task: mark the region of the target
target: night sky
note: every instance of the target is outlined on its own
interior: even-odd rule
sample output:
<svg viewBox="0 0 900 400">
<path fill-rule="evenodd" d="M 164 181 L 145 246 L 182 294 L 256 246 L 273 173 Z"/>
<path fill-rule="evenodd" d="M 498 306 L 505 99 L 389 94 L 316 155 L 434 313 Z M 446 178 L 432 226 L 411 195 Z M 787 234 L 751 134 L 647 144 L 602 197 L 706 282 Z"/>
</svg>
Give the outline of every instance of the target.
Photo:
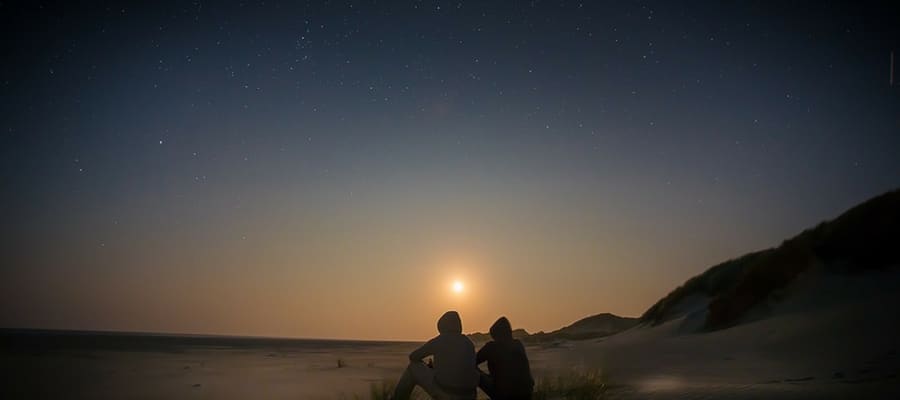
<svg viewBox="0 0 900 400">
<path fill-rule="evenodd" d="M 0 65 L 0 177 L 1 187 L 0 327 L 96 329 L 341 338 L 421 339 L 433 334 L 435 318 L 448 308 L 460 309 L 466 331 L 485 330 L 499 314 L 530 331 L 555 329 L 585 316 L 605 311 L 634 317 L 688 278 L 721 261 L 773 245 L 872 196 L 900 186 L 900 84 L 889 85 L 891 49 L 900 50 L 899 11 L 881 3 L 783 2 L 563 2 L 161 2 L 41 5 L 27 0 L 0 3 L 3 61 Z M 466 293 L 456 296 L 446 289 L 455 278 L 466 282 Z"/>
</svg>

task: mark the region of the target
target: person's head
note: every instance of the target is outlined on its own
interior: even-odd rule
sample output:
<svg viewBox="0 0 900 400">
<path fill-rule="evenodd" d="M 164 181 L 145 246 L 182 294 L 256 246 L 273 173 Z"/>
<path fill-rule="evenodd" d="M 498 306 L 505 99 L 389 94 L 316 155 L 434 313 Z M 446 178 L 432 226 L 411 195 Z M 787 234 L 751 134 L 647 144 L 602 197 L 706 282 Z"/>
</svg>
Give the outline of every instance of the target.
<svg viewBox="0 0 900 400">
<path fill-rule="evenodd" d="M 512 339 L 512 329 L 510 323 L 506 317 L 501 317 L 490 327 L 490 334 L 493 339 L 499 341 Z"/>
<path fill-rule="evenodd" d="M 441 316 L 437 323 L 437 327 L 440 334 L 462 334 L 462 327 L 461 320 L 458 313 L 455 311 L 448 311 Z"/>
</svg>

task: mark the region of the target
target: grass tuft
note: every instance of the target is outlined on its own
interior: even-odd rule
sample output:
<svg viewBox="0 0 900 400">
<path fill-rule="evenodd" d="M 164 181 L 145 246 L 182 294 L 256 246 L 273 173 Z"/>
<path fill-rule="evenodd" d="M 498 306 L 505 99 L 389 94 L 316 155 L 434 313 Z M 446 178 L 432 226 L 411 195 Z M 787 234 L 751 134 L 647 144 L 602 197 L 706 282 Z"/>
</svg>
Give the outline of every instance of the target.
<svg viewBox="0 0 900 400">
<path fill-rule="evenodd" d="M 574 371 L 568 374 L 541 378 L 536 383 L 532 400 L 591 400 L 602 399 L 608 387 L 605 376 L 601 372 L 597 371 L 578 372 Z"/>
<path fill-rule="evenodd" d="M 395 383 L 391 381 L 383 381 L 370 384 L 370 400 L 388 400 L 393 393 L 395 387 Z"/>
<path fill-rule="evenodd" d="M 384 380 L 379 382 L 371 383 L 369 390 L 369 400 L 389 400 L 393 394 L 396 384 L 396 382 L 392 380 Z M 416 388 L 410 396 L 410 400 L 422 400 L 430 398 L 422 394 L 421 389 Z M 364 398 L 356 396 L 354 400 L 363 400 Z"/>
<path fill-rule="evenodd" d="M 605 393 L 608 388 L 606 378 L 600 371 L 589 371 L 585 372 L 573 371 L 569 373 L 537 379 L 532 400 L 594 400 L 603 399 Z M 370 387 L 368 400 L 389 400 L 397 383 L 388 379 L 380 382 L 372 383 Z M 417 387 L 412 394 L 411 400 L 424 400 L 430 398 Z M 365 400 L 365 397 L 354 396 L 354 400 Z M 487 398 L 479 391 L 479 400 Z"/>
</svg>

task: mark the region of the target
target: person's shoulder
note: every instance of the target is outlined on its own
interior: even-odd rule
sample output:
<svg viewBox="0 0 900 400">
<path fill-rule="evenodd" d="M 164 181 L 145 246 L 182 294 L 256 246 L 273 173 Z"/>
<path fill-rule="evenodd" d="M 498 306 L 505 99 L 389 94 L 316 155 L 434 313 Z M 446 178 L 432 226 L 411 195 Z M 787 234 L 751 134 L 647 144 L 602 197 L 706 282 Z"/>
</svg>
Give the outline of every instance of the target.
<svg viewBox="0 0 900 400">
<path fill-rule="evenodd" d="M 485 343 L 484 343 L 479 351 L 480 354 L 490 357 L 489 354 L 495 354 L 497 351 L 498 347 L 498 343 L 492 340 Z"/>
<path fill-rule="evenodd" d="M 484 349 L 488 349 L 492 348 L 496 346 L 496 342 L 492 340 L 483 344 L 481 348 Z"/>
<path fill-rule="evenodd" d="M 459 343 L 466 342 L 471 344 L 472 342 L 468 337 L 464 335 L 448 334 L 441 334 L 431 340 L 435 341 L 447 343 Z"/>
<path fill-rule="evenodd" d="M 468 336 L 464 335 L 460 335 L 460 341 L 463 342 L 470 347 L 472 347 L 474 350 L 474 343 Z"/>
</svg>

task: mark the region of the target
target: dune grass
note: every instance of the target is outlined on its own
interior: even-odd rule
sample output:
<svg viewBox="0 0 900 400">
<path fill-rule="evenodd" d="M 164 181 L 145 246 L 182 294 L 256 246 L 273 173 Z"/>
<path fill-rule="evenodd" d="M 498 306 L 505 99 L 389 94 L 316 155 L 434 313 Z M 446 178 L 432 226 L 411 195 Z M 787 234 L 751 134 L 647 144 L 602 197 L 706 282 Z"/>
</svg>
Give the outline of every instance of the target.
<svg viewBox="0 0 900 400">
<path fill-rule="evenodd" d="M 353 396 L 353 400 L 389 400 L 393 394 L 396 385 L 396 381 L 390 380 L 384 380 L 370 384 L 368 396 L 369 397 L 358 395 Z M 416 387 L 410 397 L 410 400 L 425 400 L 430 398 L 422 392 L 420 388 Z"/>
<path fill-rule="evenodd" d="M 532 399 L 537 400 L 594 400 L 603 399 L 608 386 L 605 376 L 598 371 L 589 371 L 585 372 L 573 371 L 568 373 L 540 378 L 536 382 Z M 396 382 L 385 380 L 370 385 L 368 400 L 389 400 L 393 392 Z M 417 387 L 410 400 L 425 400 L 430 398 Z M 365 396 L 354 396 L 354 400 L 366 400 Z M 479 392 L 479 399 L 486 399 L 483 393 Z"/>
<path fill-rule="evenodd" d="M 554 376 L 544 377 L 537 380 L 534 391 L 533 400 L 591 400 L 602 399 L 608 387 L 607 381 L 604 375 L 599 371 L 574 371 L 567 373 Z"/>
<path fill-rule="evenodd" d="M 388 400 L 393 393 L 396 383 L 392 381 L 385 380 L 380 382 L 370 384 L 369 395 L 369 400 Z M 356 397 L 356 400 L 362 400 L 364 397 Z M 416 393 L 413 393 L 413 399 Z"/>
</svg>

